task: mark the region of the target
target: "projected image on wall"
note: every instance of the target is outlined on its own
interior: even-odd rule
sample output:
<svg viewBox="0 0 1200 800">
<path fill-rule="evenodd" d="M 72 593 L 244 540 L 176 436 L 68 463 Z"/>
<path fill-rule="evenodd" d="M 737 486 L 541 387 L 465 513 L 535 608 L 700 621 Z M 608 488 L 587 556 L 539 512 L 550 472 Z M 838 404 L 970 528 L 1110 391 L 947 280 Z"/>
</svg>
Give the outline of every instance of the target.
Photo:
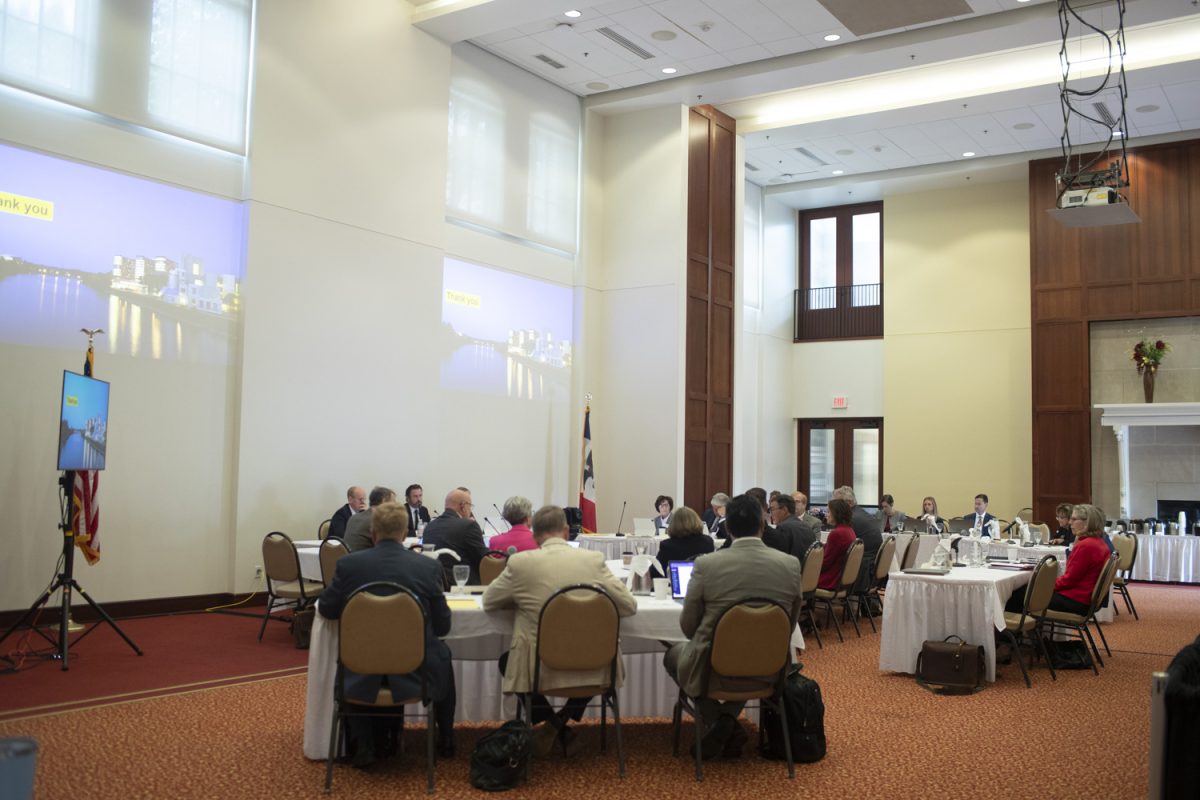
<svg viewBox="0 0 1200 800">
<path fill-rule="evenodd" d="M 0 144 L 0 340 L 20 344 L 74 348 L 82 345 L 78 329 L 102 327 L 106 333 L 97 339 L 97 350 L 140 357 L 221 363 L 227 361 L 234 324 L 241 306 L 243 209 L 240 203 Z"/>
<path fill-rule="evenodd" d="M 441 364 L 441 385 L 445 388 L 478 391 L 518 398 L 535 399 L 560 396 L 567 389 L 572 359 L 572 291 L 566 287 L 449 258 L 444 262 L 442 320 L 451 338 L 451 348 Z"/>
</svg>

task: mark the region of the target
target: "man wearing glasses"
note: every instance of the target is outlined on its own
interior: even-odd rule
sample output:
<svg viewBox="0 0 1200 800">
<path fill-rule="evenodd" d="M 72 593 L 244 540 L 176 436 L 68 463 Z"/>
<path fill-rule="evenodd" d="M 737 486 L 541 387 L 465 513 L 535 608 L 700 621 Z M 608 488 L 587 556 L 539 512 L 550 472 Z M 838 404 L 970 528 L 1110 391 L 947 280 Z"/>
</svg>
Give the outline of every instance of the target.
<svg viewBox="0 0 1200 800">
<path fill-rule="evenodd" d="M 426 549 L 449 549 L 456 553 L 460 560 L 455 562 L 448 558 L 442 560 L 448 576 L 454 563 L 466 564 L 470 569 L 469 584 L 478 585 L 480 581 L 478 568 L 480 560 L 489 553 L 483 538 L 482 531 L 471 512 L 473 505 L 470 492 L 463 486 L 450 491 L 446 497 L 442 514 L 428 523 L 424 531 L 423 544 Z"/>
</svg>

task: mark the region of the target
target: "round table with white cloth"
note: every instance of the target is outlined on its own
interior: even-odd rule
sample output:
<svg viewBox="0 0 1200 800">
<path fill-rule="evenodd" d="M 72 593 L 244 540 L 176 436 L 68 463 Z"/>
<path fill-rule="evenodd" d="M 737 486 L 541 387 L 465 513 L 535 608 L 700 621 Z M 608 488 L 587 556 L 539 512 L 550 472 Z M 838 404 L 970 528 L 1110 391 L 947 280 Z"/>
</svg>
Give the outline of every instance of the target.
<svg viewBox="0 0 1200 800">
<path fill-rule="evenodd" d="M 1158 535 L 1136 534 L 1138 550 L 1131 577 L 1133 581 L 1200 583 L 1200 537 L 1189 535 Z"/>
</svg>

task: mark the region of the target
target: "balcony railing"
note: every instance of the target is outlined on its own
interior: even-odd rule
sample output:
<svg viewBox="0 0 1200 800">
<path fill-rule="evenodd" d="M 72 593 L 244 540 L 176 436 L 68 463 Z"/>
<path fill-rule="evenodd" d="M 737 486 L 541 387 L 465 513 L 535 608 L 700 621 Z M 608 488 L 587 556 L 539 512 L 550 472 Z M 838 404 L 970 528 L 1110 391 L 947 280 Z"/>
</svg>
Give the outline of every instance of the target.
<svg viewBox="0 0 1200 800">
<path fill-rule="evenodd" d="M 794 299 L 795 309 L 794 340 L 799 341 L 879 337 L 883 335 L 882 288 L 880 284 L 856 285 L 796 290 Z"/>
</svg>

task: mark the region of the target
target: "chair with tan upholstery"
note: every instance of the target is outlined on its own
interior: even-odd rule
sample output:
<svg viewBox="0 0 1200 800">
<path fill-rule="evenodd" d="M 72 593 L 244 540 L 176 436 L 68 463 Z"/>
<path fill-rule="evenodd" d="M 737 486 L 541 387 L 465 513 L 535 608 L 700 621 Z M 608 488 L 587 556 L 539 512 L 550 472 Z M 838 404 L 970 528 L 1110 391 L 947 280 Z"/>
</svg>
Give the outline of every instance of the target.
<svg viewBox="0 0 1200 800">
<path fill-rule="evenodd" d="M 1087 614 L 1082 615 L 1048 609 L 1037 617 L 1040 623 L 1048 627 L 1051 637 L 1058 628 L 1071 629 L 1079 639 L 1090 646 L 1089 658 L 1094 674 L 1099 675 L 1096 664 L 1104 665 L 1087 623 L 1095 621 L 1095 614 L 1103 599 L 1108 594 L 1117 562 L 1115 553 L 1106 563 L 1096 581 Z"/>
<path fill-rule="evenodd" d="M 330 584 L 334 576 L 337 561 L 350 552 L 348 546 L 341 540 L 336 537 L 332 539 L 324 539 L 318 551 L 322 580 L 325 586 Z"/>
<path fill-rule="evenodd" d="M 849 615 L 849 601 L 859 574 L 864 554 L 864 546 L 861 540 L 855 540 L 848 549 L 843 559 L 843 567 L 838 589 L 830 590 L 818 588 L 815 593 L 815 602 L 822 602 L 827 610 L 826 622 L 832 619 L 840 642 L 844 642 L 839 623 L 833 612 L 833 605 L 836 601 L 842 604 L 844 613 L 850 616 L 857 635 L 861 637 L 856 615 Z"/>
<path fill-rule="evenodd" d="M 824 649 L 813 612 L 815 604 L 815 594 L 817 589 L 824 556 L 824 545 L 819 541 L 811 545 L 805 556 L 802 567 L 801 591 L 803 604 L 801 611 L 801 616 L 807 618 L 820 649 Z"/>
<path fill-rule="evenodd" d="M 1131 598 L 1128 585 L 1138 552 L 1138 541 L 1135 535 L 1124 534 L 1111 537 L 1118 556 L 1118 562 L 1113 580 L 1113 587 L 1124 599 L 1127 609 L 1136 619 L 1140 619 Z M 1114 612 L 1118 611 L 1114 599 Z"/>
<path fill-rule="evenodd" d="M 899 567 L 902 571 L 916 566 L 916 561 L 920 546 L 922 534 L 917 534 L 912 537 L 901 558 Z"/>
<path fill-rule="evenodd" d="M 326 769 L 325 792 L 331 791 L 334 761 L 340 749 L 339 735 L 344 733 L 343 721 L 350 716 L 387 716 L 404 718 L 405 703 L 419 703 L 424 706 L 424 716 L 426 727 L 426 760 L 427 794 L 434 791 L 434 732 L 433 705 L 428 677 L 421 669 L 424 662 L 426 620 L 423 606 L 412 592 L 393 582 L 373 582 L 359 588 L 351 595 L 344 608 L 340 620 L 338 663 L 334 688 L 334 711 Z M 420 694 L 409 697 L 394 697 L 390 687 L 383 685 L 372 702 L 357 701 L 346 696 L 344 682 L 346 670 L 361 675 L 418 675 L 420 679 Z M 376 593 L 386 590 L 386 595 Z"/>
<path fill-rule="evenodd" d="M 504 570 L 507 565 L 507 554 L 496 552 L 490 552 L 480 560 L 479 569 L 480 581 L 481 585 L 486 586 L 493 582 Z"/>
<path fill-rule="evenodd" d="M 1020 519 L 1027 523 L 1032 525 L 1033 521 L 1033 510 L 1030 508 L 1022 508 L 1014 517 L 1014 519 Z"/>
<path fill-rule="evenodd" d="M 1020 652 L 1019 637 L 1027 636 L 1032 638 L 1035 647 L 1040 648 L 1049 665 L 1050 657 L 1040 634 L 1038 619 L 1047 609 L 1054 590 L 1054 585 L 1058 575 L 1058 560 L 1052 555 L 1046 555 L 1037 563 L 1026 589 L 1021 613 L 1004 611 L 1005 628 L 1003 632 L 1010 642 L 1028 688 L 1031 688 L 1031 683 Z M 1056 680 L 1056 675 L 1052 673 L 1052 679 Z"/>
<path fill-rule="evenodd" d="M 617 689 L 619 662 L 620 616 L 614 601 L 601 587 L 576 583 L 558 590 L 547 599 L 539 615 L 536 643 L 534 677 L 531 695 L 519 695 L 518 719 L 524 714 L 532 720 L 533 693 L 548 697 L 573 698 L 599 697 L 601 715 L 600 738 L 602 752 L 606 751 L 607 710 L 612 709 L 620 778 L 625 776 L 625 761 Z M 559 678 L 572 671 L 592 677 L 599 671 L 606 675 L 601 681 L 546 688 L 541 685 L 542 667 L 554 670 Z M 561 721 L 555 714 L 550 721 L 557 727 Z M 565 756 L 567 742 L 559 736 Z"/>
<path fill-rule="evenodd" d="M 323 587 L 322 582 L 302 579 L 297 551 L 290 537 L 281 532 L 273 532 L 264 537 L 262 547 L 263 561 L 267 592 L 267 603 L 258 639 L 260 643 L 273 610 L 277 604 L 291 606 L 299 610 L 315 601 Z M 274 617 L 282 621 L 287 621 L 281 617 Z"/>
<path fill-rule="evenodd" d="M 1042 545 L 1047 545 L 1051 538 L 1051 532 L 1049 526 L 1043 522 L 1029 525 L 1030 533 L 1038 543 Z"/>
<path fill-rule="evenodd" d="M 327 519 L 320 524 L 318 530 L 318 540 L 324 540 L 328 537 L 328 533 L 331 525 L 331 519 Z"/>
<path fill-rule="evenodd" d="M 882 610 L 883 598 L 881 592 L 882 587 L 888 576 L 895 556 L 896 544 L 896 537 L 889 537 L 884 540 L 876 555 L 871 574 L 872 578 L 868 586 L 857 594 L 856 613 L 862 613 L 868 620 L 874 632 L 878 632 L 873 622 L 872 600 L 877 601 Z"/>
<path fill-rule="evenodd" d="M 795 778 L 795 772 L 785 708 L 782 697 L 786 674 L 790 663 L 790 643 L 794 621 L 782 606 L 768 599 L 748 598 L 728 607 L 717 620 L 709 653 L 708 676 L 706 697 L 719 702 L 756 700 L 774 709 L 780 716 L 789 778 Z M 687 712 L 695 720 L 695 778 L 703 782 L 701 743 L 703 736 L 702 725 L 695 698 L 688 696 L 681 688 L 673 712 L 673 755 L 678 756 L 683 713 Z"/>
</svg>

